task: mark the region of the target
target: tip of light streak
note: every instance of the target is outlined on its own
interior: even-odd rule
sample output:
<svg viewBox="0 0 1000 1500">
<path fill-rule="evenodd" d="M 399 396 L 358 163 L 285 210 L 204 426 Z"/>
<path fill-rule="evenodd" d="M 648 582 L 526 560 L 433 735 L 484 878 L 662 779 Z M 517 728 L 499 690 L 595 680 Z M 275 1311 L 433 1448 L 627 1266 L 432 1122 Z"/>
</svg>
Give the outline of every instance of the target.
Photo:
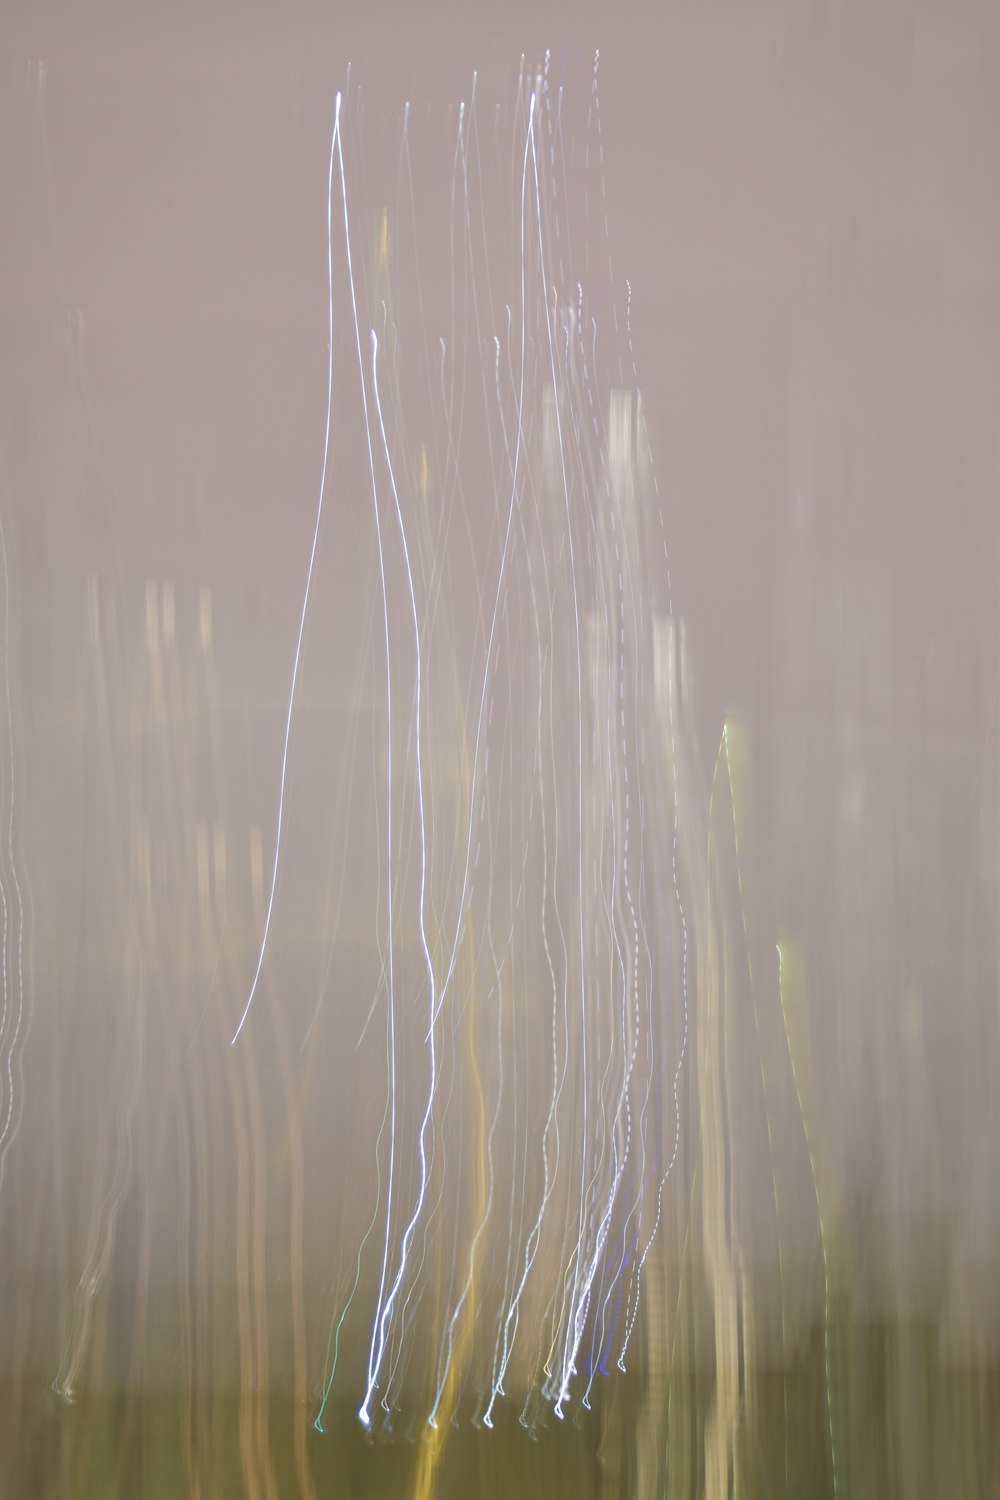
<svg viewBox="0 0 1000 1500">
<path fill-rule="evenodd" d="M 363 1405 L 358 1412 L 358 1417 L 361 1423 L 366 1429 L 370 1427 L 370 1416 L 367 1410 L 367 1406 Z"/>
</svg>

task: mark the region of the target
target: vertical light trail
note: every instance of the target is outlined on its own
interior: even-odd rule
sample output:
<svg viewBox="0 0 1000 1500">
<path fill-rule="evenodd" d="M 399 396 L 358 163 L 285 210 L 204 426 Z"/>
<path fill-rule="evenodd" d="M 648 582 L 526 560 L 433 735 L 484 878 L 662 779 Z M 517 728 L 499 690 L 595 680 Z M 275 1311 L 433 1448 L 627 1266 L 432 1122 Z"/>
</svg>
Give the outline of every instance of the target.
<svg viewBox="0 0 1000 1500">
<path fill-rule="evenodd" d="M 268 902 L 256 968 L 245 1007 L 230 1042 L 235 1043 L 244 1025 L 255 995 L 264 961 L 274 904 L 282 837 L 288 754 L 296 688 L 310 591 L 312 582 L 326 488 L 331 424 L 333 361 L 332 195 L 334 158 L 340 131 L 341 92 L 336 95 L 334 128 L 332 133 L 329 163 L 327 210 L 328 247 L 328 357 L 326 413 L 321 481 L 295 649 L 288 705 L 285 722 L 280 778 L 275 849 Z"/>
<path fill-rule="evenodd" d="M 373 392 L 386 463 L 395 506 L 406 570 L 413 626 L 416 664 L 415 702 L 415 748 L 421 848 L 421 866 L 419 896 L 419 930 L 429 989 L 430 1034 L 429 1041 L 431 1077 L 419 1138 L 421 1173 L 416 1205 L 403 1236 L 399 1266 L 395 1280 L 383 1307 L 379 1321 L 379 1352 L 369 1370 L 368 1386 L 358 1414 L 365 1427 L 370 1421 L 368 1406 L 377 1381 L 385 1340 L 385 1326 L 406 1270 L 406 1260 L 425 1197 L 427 1182 L 426 1131 L 433 1107 L 437 1081 L 437 1062 L 435 1042 L 436 995 L 434 973 L 426 932 L 425 917 L 427 838 L 425 818 L 421 722 L 422 696 L 422 657 L 416 599 L 407 537 L 384 423 L 378 384 L 378 344 L 376 332 L 372 330 L 372 370 Z"/>
<path fill-rule="evenodd" d="M 496 1101 L 486 1142 L 486 1187 L 483 1189 L 482 1138 L 484 1131 L 484 1101 L 475 1044 L 475 1010 L 469 1009 L 470 1066 L 476 1086 L 480 1121 L 480 1144 L 478 1177 L 479 1215 L 470 1246 L 466 1280 L 447 1326 L 438 1362 L 439 1372 L 435 1396 L 427 1423 L 436 1429 L 438 1412 L 443 1400 L 447 1411 L 454 1403 L 453 1381 L 449 1379 L 454 1345 L 455 1325 L 468 1298 L 469 1308 L 460 1333 L 460 1342 L 466 1346 L 471 1338 L 471 1326 L 475 1311 L 474 1281 L 478 1246 L 491 1212 L 494 1191 L 493 1142 L 503 1099 L 503 996 L 502 963 L 497 961 L 491 919 L 491 902 L 487 903 L 487 936 L 495 978 L 493 994 L 497 994 L 497 1052 L 499 1075 Z M 489 833 L 492 847 L 494 833 L 490 819 Z M 467 771 L 468 755 L 463 755 L 463 764 Z"/>
<path fill-rule="evenodd" d="M 371 1219 L 358 1247 L 353 1283 L 338 1320 L 328 1339 L 325 1365 L 329 1365 L 329 1373 L 325 1379 L 321 1397 L 321 1403 L 313 1424 L 316 1430 L 322 1434 L 325 1430 L 323 1426 L 323 1418 L 330 1398 L 338 1364 L 340 1332 L 347 1317 L 359 1284 L 363 1251 L 376 1222 L 381 1194 L 380 1150 L 382 1138 L 389 1112 L 390 1097 L 387 1090 L 386 1105 L 376 1141 L 376 1186 L 375 1205 Z M 332 1363 L 330 1357 L 331 1344 L 333 1348 Z"/>
<path fill-rule="evenodd" d="M 681 894 L 677 860 L 678 832 L 680 816 L 677 762 L 677 728 L 675 720 L 676 678 L 676 652 L 674 670 L 667 673 L 667 728 L 670 744 L 672 807 L 671 870 L 675 901 L 681 925 L 682 945 L 682 1002 L 683 1014 L 681 1046 L 672 1081 L 675 1129 L 672 1152 L 658 1187 L 654 1225 L 637 1263 L 635 1301 L 617 1363 L 620 1370 L 625 1373 L 624 1361 L 638 1312 L 642 1271 L 661 1222 L 663 1191 L 676 1163 L 680 1142 L 680 1079 L 686 1056 L 689 1026 L 688 963 L 688 925 Z M 670 569 L 664 516 L 643 407 L 640 411 L 643 435 L 650 464 L 666 573 L 668 619 L 674 620 Z M 631 284 L 627 283 L 626 333 L 634 382 L 639 384 L 631 330 Z"/>
<path fill-rule="evenodd" d="M 557 1029 L 558 1017 L 558 986 L 548 936 L 545 914 L 548 900 L 549 872 L 548 837 L 542 761 L 542 720 L 546 674 L 549 682 L 549 718 L 552 718 L 552 669 L 549 654 L 542 647 L 540 614 L 534 576 L 523 518 L 519 513 L 520 533 L 524 543 L 534 633 L 538 644 L 538 696 L 536 708 L 536 729 L 533 765 L 537 770 L 542 851 L 542 894 L 540 914 L 541 935 L 552 998 L 552 1095 L 541 1141 L 543 1176 L 542 1192 L 537 1216 L 527 1238 L 520 1280 L 505 1317 L 503 1298 L 498 1325 L 491 1393 L 483 1418 L 484 1426 L 492 1428 L 492 1413 L 497 1397 L 503 1394 L 503 1381 L 513 1349 L 518 1326 L 520 1300 L 540 1243 L 542 1222 L 558 1167 L 559 1153 L 558 1105 L 562 1083 L 560 1079 Z M 497 402 L 505 453 L 513 475 L 506 427 L 503 421 L 499 379 L 499 345 L 497 341 L 496 380 Z M 549 602 L 549 636 L 552 632 L 552 598 L 545 547 L 540 547 L 546 598 Z M 548 1147 L 550 1131 L 555 1128 L 555 1163 L 550 1174 Z M 501 1333 L 504 1348 L 500 1354 Z"/>
<path fill-rule="evenodd" d="M 624 821 L 622 859 L 623 888 L 632 929 L 631 959 L 625 979 L 623 995 L 623 1056 L 628 1045 L 625 1033 L 625 1023 L 630 994 L 634 995 L 635 1009 L 633 1039 L 614 1121 L 614 1128 L 617 1132 L 623 1106 L 626 1114 L 626 1137 L 620 1163 L 617 1167 L 605 1215 L 598 1233 L 599 1241 L 586 1286 L 587 1297 L 597 1269 L 598 1256 L 609 1231 L 617 1190 L 629 1158 L 631 1146 L 631 1107 L 628 1095 L 638 1047 L 640 1011 L 639 980 L 639 926 L 632 895 L 629 875 L 630 797 L 628 774 L 629 755 L 626 730 L 624 693 L 626 672 L 625 635 L 625 581 L 629 569 L 622 562 L 623 542 L 619 540 L 610 480 L 605 487 L 611 504 L 610 515 L 614 544 L 619 616 L 618 712 L 623 778 Z M 570 1354 L 573 1362 L 584 1327 L 581 1321 L 576 1331 L 576 1344 Z M 631 1210 L 622 1232 L 626 1236 Z M 640 1169 L 639 1196 L 642 1188 L 642 1169 Z M 614 1286 L 613 1280 L 607 1294 L 609 1298 Z M 617 804 L 612 797 L 612 809 Z"/>
<path fill-rule="evenodd" d="M 500 340 L 494 332 L 496 404 L 482 363 L 483 414 L 467 385 L 493 317 L 489 283 L 494 208 L 480 182 L 478 125 L 471 106 L 448 111 L 451 225 L 443 224 L 441 376 L 427 358 L 429 329 L 422 325 L 432 439 L 442 460 L 442 504 L 432 512 L 409 505 L 402 346 L 386 300 L 354 279 L 344 137 L 346 105 L 338 93 L 328 165 L 328 396 L 322 471 L 284 723 L 276 843 L 254 979 L 232 1043 L 245 1025 L 276 930 L 277 881 L 287 865 L 290 740 L 327 487 L 333 480 L 334 172 L 342 200 L 344 244 L 378 552 L 386 660 L 386 772 L 375 771 L 379 907 L 375 919 L 387 1006 L 385 1111 L 377 1130 L 375 1207 L 357 1248 L 348 1297 L 331 1326 L 315 1427 L 322 1429 L 349 1308 L 355 1305 L 376 1224 L 385 1233 L 357 1417 L 370 1428 L 380 1403 L 390 1432 L 404 1387 L 415 1374 L 416 1329 L 431 1322 L 430 1421 L 443 1425 L 463 1393 L 472 1320 L 491 1319 L 489 1346 L 482 1354 L 480 1419 L 489 1429 L 530 1303 L 526 1421 L 549 1403 L 562 1420 L 587 1337 L 586 1395 L 617 1339 L 624 1285 L 625 1352 L 638 1309 L 641 1268 L 658 1227 L 664 1186 L 677 1156 L 680 1132 L 678 1082 L 686 1048 L 686 929 L 677 869 L 678 767 L 673 763 L 674 888 L 684 936 L 685 1033 L 674 1077 L 675 1149 L 651 1203 L 668 1146 L 649 1151 L 659 1028 L 653 1006 L 662 968 L 646 920 L 673 920 L 668 897 L 648 894 L 649 828 L 665 835 L 667 797 L 648 799 L 643 679 L 649 620 L 637 469 L 610 472 L 609 430 L 600 416 L 597 323 L 569 256 L 576 204 L 564 184 L 562 88 L 556 105 L 548 55 L 543 68 L 522 68 L 507 177 L 507 224 L 519 212 L 506 271 L 519 285 L 519 312 L 507 308 L 507 367 L 500 390 Z M 457 718 L 470 718 L 468 805 L 456 804 L 429 751 L 437 713 L 438 641 L 450 599 L 449 563 L 454 539 L 472 546 L 464 686 Z M 456 1042 L 492 958 L 501 1087 L 484 1106 L 485 1193 L 464 1248 L 459 1230 L 467 1153 L 453 1150 L 450 1128 L 473 1084 Z M 524 1148 L 515 1152 L 509 1202 L 522 1205 L 494 1245 L 495 1207 L 509 1192 L 493 1174 L 495 1147 L 513 1114 Z M 430 1070 L 405 1093 L 401 1045 L 415 1008 Z M 399 669 L 390 660 L 413 630 L 414 696 L 398 723 Z M 418 920 L 420 959 L 399 992 L 403 905 Z M 409 192 L 415 251 L 420 237 L 405 109 L 396 196 Z M 507 962 L 515 984 L 543 1003 L 540 1035 L 509 1008 Z M 489 944 L 467 978 L 463 944 L 482 911 Z M 507 951 L 493 938 L 509 859 L 512 907 Z M 389 629 L 388 584 L 404 572 L 410 609 Z M 587 694 L 584 624 L 608 664 Z M 391 489 L 400 550 L 380 526 Z M 486 488 L 474 491 L 469 464 L 476 444 Z M 503 689 L 508 657 L 527 693 Z M 495 815 L 509 791 L 512 828 Z M 550 1020 L 552 1052 L 535 1062 Z M 362 1037 L 382 999 L 379 982 Z M 625 462 L 636 463 L 633 423 Z M 371 329 L 370 366 L 360 327 Z M 404 1160 L 420 1173 L 407 1187 Z M 601 149 L 600 192 L 608 219 Z"/>
<path fill-rule="evenodd" d="M 517 411 L 517 437 L 513 470 L 511 500 L 508 513 L 486 655 L 472 764 L 472 784 L 465 865 L 456 926 L 450 957 L 438 998 L 439 1007 L 443 1003 L 453 975 L 458 954 L 467 896 L 471 861 L 480 747 L 495 631 L 501 600 L 512 525 L 517 498 L 517 483 L 519 463 L 523 440 L 523 403 L 525 356 L 524 210 L 528 152 L 535 101 L 532 93 L 529 111 L 529 123 L 522 170 L 520 232 L 521 347 L 519 392 Z"/>
<path fill-rule="evenodd" d="M 365 376 L 351 247 L 342 135 L 340 129 L 340 95 L 338 91 L 334 143 L 337 149 L 343 213 L 345 247 L 371 485 L 382 594 L 386 663 L 387 725 L 386 730 L 387 782 L 387 933 L 390 1126 L 390 1155 L 387 1190 L 386 1227 L 376 1317 L 377 1324 L 385 1284 L 391 1228 L 396 1136 L 394 933 L 392 854 L 392 811 L 393 787 L 391 663 L 387 595 L 381 525 Z M 374 1326 L 369 1354 L 369 1391 L 373 1380 L 372 1371 L 374 1359 L 375 1331 Z"/>
<path fill-rule="evenodd" d="M 579 719 L 577 797 L 577 833 L 582 846 L 583 819 L 582 668 L 576 567 L 566 468 L 556 375 L 555 359 L 545 266 L 538 165 L 534 128 L 534 93 L 528 127 L 528 139 L 531 150 L 535 189 L 540 277 L 554 398 L 555 418 L 559 449 L 567 527 L 567 542 L 572 584 L 577 685 L 577 708 Z M 582 1138 L 587 1141 L 587 1073 L 585 953 L 582 850 L 578 849 L 578 912 L 581 1022 L 583 1119 Z M 583 1185 L 586 1173 L 586 1149 L 581 1153 L 581 1195 L 579 1221 L 579 1244 L 582 1250 L 584 1204 Z M 556 1416 L 562 1417 L 563 1390 L 555 1406 Z M 568 1376 L 564 1367 L 564 1388 L 568 1383 Z M 579 1258 L 574 1276 L 578 1276 Z M 577 1283 L 574 1279 L 574 1302 Z"/>
</svg>

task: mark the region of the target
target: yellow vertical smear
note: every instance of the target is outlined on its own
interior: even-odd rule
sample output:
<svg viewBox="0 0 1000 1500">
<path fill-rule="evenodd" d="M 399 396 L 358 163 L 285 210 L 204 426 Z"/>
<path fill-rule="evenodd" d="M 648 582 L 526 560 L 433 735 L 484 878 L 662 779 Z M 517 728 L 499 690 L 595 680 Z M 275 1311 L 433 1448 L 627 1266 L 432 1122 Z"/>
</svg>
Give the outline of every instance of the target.
<svg viewBox="0 0 1000 1500">
<path fill-rule="evenodd" d="M 304 1206 L 305 1188 L 302 1131 L 302 1100 L 300 1092 L 288 1077 L 286 1084 L 290 1153 L 290 1223 L 291 1287 L 295 1410 L 293 1442 L 295 1465 L 300 1495 L 306 1500 L 314 1500 L 315 1490 L 307 1448 L 306 1414 L 308 1401 L 304 1275 Z M 282 1068 L 289 1068 L 286 1050 L 282 1043 Z"/>
<path fill-rule="evenodd" d="M 471 921 L 466 924 L 465 949 L 465 967 L 469 992 L 466 1014 L 466 1025 L 470 1068 L 474 1086 L 478 1113 L 478 1146 L 476 1164 L 476 1205 L 470 1233 L 469 1255 L 472 1259 L 469 1288 L 454 1341 L 446 1380 L 438 1406 L 435 1426 L 424 1429 L 413 1493 L 414 1500 L 427 1500 L 434 1494 L 437 1475 L 472 1345 L 477 1303 L 475 1238 L 486 1212 L 487 1186 L 487 1135 L 486 1112 L 476 1041 L 477 1004 L 474 980 L 477 967 Z M 471 767 L 467 735 L 462 730 L 461 741 L 463 798 L 467 817 L 471 810 Z M 428 479 L 426 445 L 420 445 L 420 485 L 422 497 L 426 508 Z M 456 704 L 460 706 L 457 667 L 453 653 L 452 658 L 455 674 Z"/>
<path fill-rule="evenodd" d="M 255 1049 L 248 1047 L 244 1050 L 246 1095 L 249 1117 L 252 1171 L 251 1204 L 251 1280 L 253 1295 L 253 1427 L 263 1491 L 268 1500 L 277 1500 L 277 1482 L 270 1440 L 270 1373 L 266 1254 L 267 1194 L 267 1160 Z"/>
<path fill-rule="evenodd" d="M 438 1407 L 435 1427 L 426 1427 L 421 1446 L 413 1500 L 427 1500 L 434 1494 L 437 1471 L 441 1461 L 446 1437 L 450 1429 L 472 1343 L 477 1303 L 475 1256 L 470 1238 L 469 1254 L 474 1257 L 469 1288 L 454 1341 L 447 1376 Z M 486 1110 L 476 1046 L 476 998 L 473 990 L 469 997 L 467 1032 L 470 1064 L 475 1090 L 478 1113 L 478 1145 L 476 1165 L 476 1207 L 471 1235 L 475 1235 L 485 1213 L 487 1188 L 486 1157 Z M 474 944 L 470 930 L 466 939 L 466 960 L 470 981 L 474 973 Z"/>
<path fill-rule="evenodd" d="M 204 1100 L 209 1119 L 207 1133 L 199 1142 L 199 1155 L 204 1151 L 204 1201 L 211 1204 L 211 1217 L 205 1245 L 212 1262 L 211 1280 L 214 1288 L 224 1288 L 232 1277 L 233 1200 L 228 1191 L 217 1190 L 214 1183 L 231 1184 L 232 1175 L 224 1095 L 213 1079 L 207 1087 L 204 1078 L 192 1095 Z M 229 1432 L 228 1401 L 228 1373 L 231 1309 L 224 1291 L 224 1316 L 219 1316 L 216 1291 L 206 1291 L 203 1300 L 207 1365 L 210 1373 L 202 1409 L 204 1457 L 209 1477 L 205 1494 L 218 1493 L 228 1476 Z M 221 813 L 225 816 L 225 762 L 222 745 L 222 706 L 213 645 L 211 592 L 203 588 L 200 598 L 200 637 L 203 687 L 213 784 Z M 235 996 L 245 980 L 235 967 L 235 951 L 223 947 L 222 913 L 211 905 L 205 920 L 224 995 Z M 239 1164 L 242 1137 L 235 1069 L 226 1067 L 230 1108 Z M 215 1012 L 216 1036 L 228 1054 L 227 1006 L 221 1005 Z M 244 1438 L 243 1347 L 240 1351 L 239 1441 L 242 1459 Z M 262 898 L 255 890 L 252 896 L 252 920 L 260 931 L 264 918 Z M 236 1204 L 241 1203 L 238 1174 Z M 237 1257 L 237 1286 L 240 1261 Z"/>
<path fill-rule="evenodd" d="M 750 989 L 752 1011 L 756 1038 L 771 1170 L 772 1199 L 774 1208 L 783 1353 L 787 1358 L 788 1338 L 784 1259 L 775 1148 L 771 1093 L 763 1052 L 758 995 L 758 978 L 755 974 L 744 879 L 745 834 L 741 838 L 741 826 L 745 829 L 746 805 L 749 800 L 749 752 L 746 727 L 730 719 L 724 727 L 723 740 L 729 787 L 738 891 Z M 785 1475 L 786 1493 L 789 1485 L 788 1412 L 788 1384 L 786 1371 L 783 1380 L 783 1410 Z M 747 1378 L 747 1392 L 751 1392 L 751 1381 Z"/>
<path fill-rule="evenodd" d="M 820 1190 L 815 1149 L 814 1132 L 810 1131 L 802 1088 L 809 1085 L 809 1056 L 802 1033 L 805 1029 L 807 992 L 805 954 L 796 942 L 786 939 L 777 945 L 779 972 L 779 995 L 785 1034 L 810 1166 L 819 1222 L 824 1279 L 824 1383 L 834 1498 L 839 1500 L 841 1465 L 839 1461 L 832 1404 L 830 1346 L 831 1302 L 828 1233 L 823 1204 L 827 1194 Z M 800 1032 L 798 1045 L 792 1041 L 793 1028 Z"/>
<path fill-rule="evenodd" d="M 236 1208 L 235 1217 L 236 1261 L 235 1270 L 239 1359 L 239 1384 L 238 1417 L 239 1447 L 245 1492 L 250 1500 L 258 1500 L 261 1492 L 253 1436 L 253 1354 L 251 1340 L 250 1259 L 250 1151 L 243 1095 L 235 1068 L 227 1071 L 233 1120 L 233 1133 L 236 1156 Z"/>
<path fill-rule="evenodd" d="M 704 1428 L 704 1500 L 724 1500 L 730 1493 L 730 1469 L 734 1466 L 739 1413 L 739 1394 L 736 1314 L 736 1269 L 725 1229 L 725 1187 L 723 1117 L 725 1011 L 722 990 L 723 977 L 731 972 L 723 913 L 716 914 L 712 897 L 716 792 L 725 748 L 724 739 L 717 754 L 709 801 L 707 856 L 707 932 L 698 983 L 699 1046 L 703 1089 L 701 1141 L 703 1164 L 703 1224 L 705 1267 L 713 1304 L 715 1351 L 715 1392 Z"/>
</svg>

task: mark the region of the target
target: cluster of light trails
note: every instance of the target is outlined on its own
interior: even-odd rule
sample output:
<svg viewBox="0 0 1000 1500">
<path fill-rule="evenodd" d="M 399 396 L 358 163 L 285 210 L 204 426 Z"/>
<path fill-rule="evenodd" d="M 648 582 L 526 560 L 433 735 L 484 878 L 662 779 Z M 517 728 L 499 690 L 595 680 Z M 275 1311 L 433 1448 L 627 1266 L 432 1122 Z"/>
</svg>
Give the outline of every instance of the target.
<svg viewBox="0 0 1000 1500">
<path fill-rule="evenodd" d="M 346 1325 L 367 1322 L 358 1418 L 389 1430 L 410 1389 L 433 1431 L 459 1404 L 488 1429 L 500 1399 L 515 1391 L 525 1426 L 547 1406 L 561 1419 L 614 1361 L 623 1369 L 680 1130 L 678 1084 L 687 1042 L 687 930 L 677 865 L 677 782 L 672 675 L 654 672 L 656 620 L 670 614 L 666 535 L 631 347 L 632 286 L 616 286 L 610 258 L 597 61 L 582 100 L 555 83 L 548 54 L 534 71 L 521 62 L 512 99 L 489 113 L 472 78 L 470 97 L 419 142 L 407 103 L 398 144 L 395 209 L 382 213 L 373 258 L 359 248 L 363 126 L 358 92 L 337 95 L 327 177 L 328 383 L 322 470 L 285 716 L 273 865 L 253 977 L 231 1041 L 251 1023 L 263 973 L 279 969 L 271 918 L 281 894 L 286 800 L 296 792 L 288 761 L 311 592 L 339 530 L 359 524 L 358 493 L 342 476 L 366 474 L 372 527 L 369 656 L 358 671 L 355 704 L 373 723 L 370 839 L 380 852 L 369 900 L 372 986 L 354 1006 L 357 1052 L 382 1056 L 382 1096 L 369 1157 L 376 1189 L 332 1314 L 316 1424 L 320 1431 L 335 1382 L 359 1381 L 357 1332 L 345 1351 Z M 351 1008 L 333 943 L 311 1029 L 324 1026 L 331 993 Z M 413 173 L 416 145 L 443 162 L 441 173 Z M 447 254 L 441 254 L 441 205 L 447 204 Z M 672 1081 L 672 1110 L 662 1110 L 662 1080 Z M 356 851 L 344 846 L 340 889 Z"/>
</svg>

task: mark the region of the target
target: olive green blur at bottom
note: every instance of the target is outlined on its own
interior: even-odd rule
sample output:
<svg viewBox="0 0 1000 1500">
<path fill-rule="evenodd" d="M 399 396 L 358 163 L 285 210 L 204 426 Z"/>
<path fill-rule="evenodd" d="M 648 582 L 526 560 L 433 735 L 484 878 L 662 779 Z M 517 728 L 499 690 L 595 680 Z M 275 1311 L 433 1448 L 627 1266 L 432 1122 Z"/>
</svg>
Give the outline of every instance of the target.
<svg viewBox="0 0 1000 1500">
<path fill-rule="evenodd" d="M 831 1327 L 834 1429 L 839 1449 L 839 1494 L 852 1499 L 979 1500 L 1000 1493 L 1000 1370 L 945 1367 L 938 1360 L 933 1326 L 868 1324 L 846 1320 Z M 579 1410 L 560 1424 L 549 1414 L 529 1432 L 522 1426 L 514 1402 L 498 1410 L 494 1432 L 474 1428 L 464 1417 L 446 1436 L 433 1490 L 441 1497 L 573 1497 L 658 1496 L 670 1500 L 707 1498 L 703 1439 L 713 1400 L 712 1374 L 677 1371 L 666 1389 L 654 1397 L 650 1421 L 648 1384 L 637 1374 L 595 1382 L 590 1413 Z M 0 1388 L 4 1435 L 0 1461 L 6 1497 L 52 1497 L 62 1500 L 106 1500 L 115 1496 L 163 1500 L 196 1492 L 180 1455 L 181 1400 L 176 1392 L 126 1395 L 81 1391 L 70 1406 L 45 1385 L 28 1379 Z M 795 1368 L 755 1371 L 753 1413 L 742 1411 L 729 1493 L 761 1498 L 834 1495 L 823 1383 L 823 1329 L 816 1327 L 808 1350 Z M 268 1405 L 269 1478 L 260 1480 L 259 1493 L 289 1496 L 302 1494 L 295 1452 L 295 1430 L 306 1423 L 308 1466 L 316 1497 L 403 1497 L 413 1492 L 421 1436 L 368 1439 L 351 1407 L 331 1402 L 322 1435 L 313 1430 L 311 1410 L 296 1410 L 283 1392 L 274 1391 Z M 202 1427 L 211 1462 L 200 1491 L 218 1500 L 250 1494 L 241 1465 L 239 1394 L 195 1396 L 191 1420 Z"/>
</svg>

